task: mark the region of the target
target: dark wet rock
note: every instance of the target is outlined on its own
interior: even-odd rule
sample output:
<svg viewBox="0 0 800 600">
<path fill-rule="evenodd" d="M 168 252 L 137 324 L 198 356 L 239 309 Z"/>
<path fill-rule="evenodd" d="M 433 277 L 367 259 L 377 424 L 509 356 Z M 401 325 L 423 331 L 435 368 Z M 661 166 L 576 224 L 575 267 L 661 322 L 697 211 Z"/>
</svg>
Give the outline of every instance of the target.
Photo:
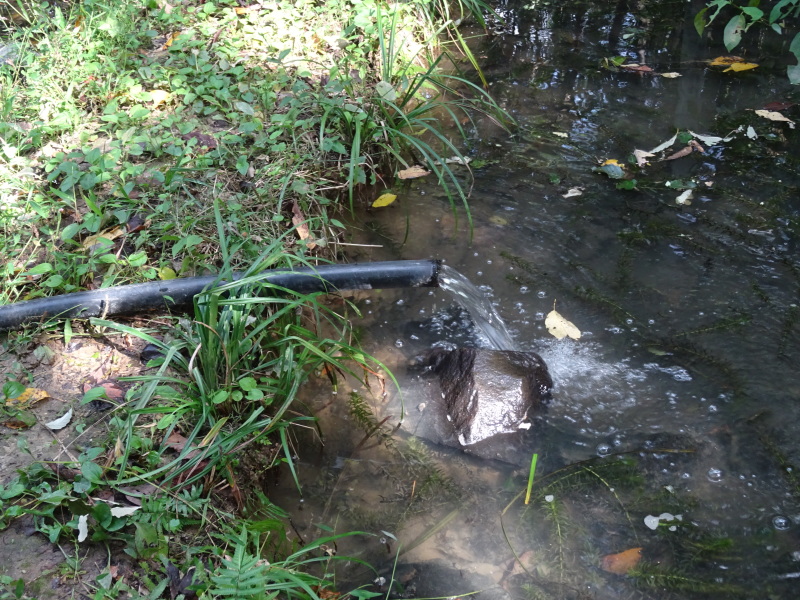
<svg viewBox="0 0 800 600">
<path fill-rule="evenodd" d="M 140 360 L 145 364 L 151 360 L 162 358 L 165 356 L 162 348 L 152 343 L 148 343 L 142 350 L 140 354 Z"/>
<path fill-rule="evenodd" d="M 461 448 L 467 453 L 517 464 L 530 460 L 529 448 L 532 440 L 531 419 L 540 414 L 549 398 L 552 382 L 545 363 L 538 355 L 532 352 L 498 351 L 470 348 L 461 348 L 453 350 L 434 350 L 422 362 L 435 377 L 422 394 L 425 399 L 410 416 L 405 428 L 413 434 L 439 444 Z"/>
</svg>

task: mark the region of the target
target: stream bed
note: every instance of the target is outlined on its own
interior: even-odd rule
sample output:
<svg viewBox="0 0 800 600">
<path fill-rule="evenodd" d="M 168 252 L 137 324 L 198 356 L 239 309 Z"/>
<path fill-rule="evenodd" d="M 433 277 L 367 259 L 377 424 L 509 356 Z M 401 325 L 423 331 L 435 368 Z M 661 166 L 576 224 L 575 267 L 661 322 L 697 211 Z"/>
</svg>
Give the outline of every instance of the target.
<svg viewBox="0 0 800 600">
<path fill-rule="evenodd" d="M 754 110 L 780 107 L 789 120 L 800 114 L 785 73 L 786 40 L 774 35 L 752 35 L 735 51 L 760 66 L 743 72 L 725 72 L 708 61 L 726 53 L 721 41 L 700 39 L 691 23 L 702 2 L 502 2 L 497 10 L 506 19 L 480 49 L 492 94 L 518 123 L 511 133 L 478 121 L 467 154 L 474 159 L 470 211 L 473 228 L 432 180 L 416 179 L 399 190 L 395 204 L 361 214 L 352 260 L 439 258 L 469 278 L 502 315 L 519 349 L 537 352 L 546 361 L 554 383 L 549 407 L 536 416 L 518 460 L 489 460 L 421 440 L 398 424 L 401 415 L 424 412 L 437 395 L 433 382 L 413 363 L 434 346 L 488 346 L 466 312 L 443 289 L 371 292 L 355 299 L 364 316 L 355 322 L 362 345 L 394 373 L 400 388 L 371 376 L 370 387 L 331 394 L 324 386 L 308 391 L 309 402 L 318 412 L 324 447 L 308 435 L 321 452 L 298 463 L 303 497 L 289 484 L 275 496 L 279 505 L 296 506 L 294 524 L 304 536 L 361 529 L 372 536 L 341 541 L 339 553 L 358 556 L 379 568 L 375 574 L 354 563 L 340 569 L 336 577 L 372 587 L 402 597 L 554 598 L 794 598 L 800 577 L 800 376 L 799 144 L 793 125 L 761 118 Z M 555 339 L 545 328 L 545 316 L 554 308 L 583 332 L 580 339 Z M 639 167 L 628 160 L 635 150 L 653 150 L 677 134 L 676 142 Z M 608 59 L 619 56 L 653 71 L 618 69 Z M 687 146 L 690 138 L 703 148 L 670 160 L 659 160 Z M 624 176 L 615 180 L 603 163 L 618 160 Z M 526 504 L 531 457 L 539 459 Z"/>
</svg>

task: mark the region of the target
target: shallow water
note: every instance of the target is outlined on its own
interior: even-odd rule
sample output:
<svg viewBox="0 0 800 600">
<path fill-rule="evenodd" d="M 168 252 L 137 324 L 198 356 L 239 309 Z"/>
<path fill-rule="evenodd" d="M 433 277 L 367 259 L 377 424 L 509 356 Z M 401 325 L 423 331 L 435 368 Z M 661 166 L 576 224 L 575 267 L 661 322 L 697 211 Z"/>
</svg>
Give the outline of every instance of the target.
<svg viewBox="0 0 800 600">
<path fill-rule="evenodd" d="M 561 2 L 502 5 L 506 33 L 491 38 L 483 55 L 493 94 L 520 124 L 511 136 L 484 122 L 474 129 L 473 156 L 488 163 L 476 169 L 471 205 L 474 230 L 471 242 L 462 212 L 457 225 L 447 198 L 430 182 L 415 180 L 391 207 L 364 214 L 364 233 L 352 241 L 384 245 L 355 254 L 354 259 L 442 258 L 486 293 L 507 323 L 517 346 L 543 355 L 555 383 L 552 403 L 530 435 L 527 450 L 540 456 L 530 503 L 523 503 L 528 467 L 480 460 L 416 441 L 401 428 L 377 447 L 363 435 L 345 401 L 329 402 L 321 415 L 327 446 L 316 471 L 305 465 L 307 528 L 315 520 L 376 532 L 377 539 L 351 547 L 376 562 L 391 561 L 398 547 L 387 531 L 412 548 L 398 560 L 418 574 L 434 572 L 442 588 L 410 576 L 406 582 L 421 595 L 453 595 L 484 589 L 478 597 L 585 598 L 793 598 L 800 573 L 800 440 L 800 324 L 800 262 L 797 255 L 799 197 L 798 132 L 759 118 L 752 109 L 798 97 L 785 78 L 780 41 L 765 34 L 737 51 L 762 66 L 744 73 L 722 73 L 703 62 L 725 52 L 721 44 L 702 43 L 690 23 L 699 3 L 618 3 Z M 487 345 L 461 308 L 442 290 L 401 290 L 374 294 L 360 299 L 362 342 L 396 374 L 404 395 L 360 390 L 378 422 L 394 423 L 435 400 L 436 386 L 407 363 L 436 344 Z M 680 129 L 723 137 L 739 127 L 752 126 L 759 138 L 739 137 L 682 158 L 634 169 L 638 190 L 616 190 L 615 181 L 591 170 L 601 161 L 656 147 Z M 606 70 L 600 61 L 619 54 L 646 63 L 658 72 L 681 72 L 679 79 Z M 544 328 L 544 317 L 554 307 L 584 332 L 580 340 L 555 340 Z M 610 573 L 608 555 L 642 547 L 638 567 Z M 676 179 L 698 183 L 690 206 L 675 203 L 680 191 L 664 185 Z M 411 241 L 403 246 L 407 216 Z"/>
</svg>

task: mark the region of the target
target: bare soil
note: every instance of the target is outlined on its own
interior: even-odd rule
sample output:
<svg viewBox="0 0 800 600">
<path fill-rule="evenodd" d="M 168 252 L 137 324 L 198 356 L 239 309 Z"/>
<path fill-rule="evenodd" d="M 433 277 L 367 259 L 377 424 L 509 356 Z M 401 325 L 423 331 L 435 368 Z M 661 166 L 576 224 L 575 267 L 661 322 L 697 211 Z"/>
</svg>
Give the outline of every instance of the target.
<svg viewBox="0 0 800 600">
<path fill-rule="evenodd" d="M 123 395 L 133 384 L 119 381 L 122 377 L 141 374 L 147 370 L 139 356 L 145 342 L 131 336 L 119 335 L 100 337 L 76 335 L 67 346 L 60 340 L 43 336 L 24 343 L 17 338 L 0 339 L 0 369 L 5 381 L 14 380 L 47 393 L 49 398 L 34 404 L 31 409 L 37 420 L 32 427 L 19 429 L 0 425 L 0 482 L 6 484 L 22 469 L 34 461 L 64 462 L 79 454 L 81 448 L 108 444 L 107 418 L 125 397 L 113 398 L 111 402 L 94 401 L 84 405 L 80 403 L 85 390 L 104 384 L 108 384 L 109 396 Z M 91 597 L 91 587 L 96 577 L 109 565 L 117 562 L 107 548 L 87 543 L 80 545 L 51 544 L 45 536 L 37 532 L 32 517 L 22 517 L 0 532 L 0 574 L 24 580 L 26 597 L 48 600 Z M 64 415 L 72 407 L 74 415 L 69 425 L 59 431 L 51 431 L 45 424 Z M 25 444 L 31 453 L 23 451 Z"/>
</svg>

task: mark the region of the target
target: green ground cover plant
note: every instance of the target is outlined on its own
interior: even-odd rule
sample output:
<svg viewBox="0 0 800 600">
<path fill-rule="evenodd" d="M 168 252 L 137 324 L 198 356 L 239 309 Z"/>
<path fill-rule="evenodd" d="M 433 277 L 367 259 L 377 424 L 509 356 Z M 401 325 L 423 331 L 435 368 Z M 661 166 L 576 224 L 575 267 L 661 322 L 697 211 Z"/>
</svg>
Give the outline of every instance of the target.
<svg viewBox="0 0 800 600">
<path fill-rule="evenodd" d="M 300 385 L 315 373 L 362 378 L 383 368 L 358 348 L 347 325 L 352 306 L 269 286 L 262 271 L 337 258 L 337 244 L 344 229 L 340 213 L 396 183 L 396 169 L 417 164 L 429 169 L 449 193 L 454 209 L 467 203 L 467 170 L 444 159 L 463 156 L 470 121 L 477 112 L 503 122 L 507 117 L 485 92 L 454 65 L 476 63 L 456 26 L 464 18 L 483 24 L 483 2 L 314 0 L 244 5 L 237 1 L 87 0 L 77 3 L 0 0 L 0 304 L 93 288 L 209 272 L 218 273 L 222 284 L 198 297 L 189 318 L 164 318 L 170 327 L 146 331 L 99 318 L 87 324 L 37 325 L 15 335 L 27 340 L 39 334 L 143 337 L 158 351 L 149 375 L 139 377 L 123 399 L 111 401 L 103 387 L 87 391 L 82 402 L 113 401 L 106 439 L 73 448 L 51 463 L 37 462 L 0 488 L 0 527 L 20 517 L 31 518 L 37 531 L 66 550 L 71 578 L 80 579 L 80 545 L 91 542 L 128 555 L 137 569 L 134 577 L 117 577 L 111 564 L 98 578 L 81 584 L 93 598 L 320 598 L 335 587 L 329 548 L 337 535 L 305 543 L 287 534 L 286 514 L 236 473 L 255 454 L 263 471 L 280 464 L 294 476 L 292 428 L 314 422 L 293 407 Z M 35 597 L 24 581 L 4 578 L 0 598 Z M 25 386 L 9 380 L 3 388 L 3 399 L 17 398 Z M 353 590 L 350 597 L 369 597 L 367 590 Z M 459 47 L 463 59 L 447 56 Z M 231 283 L 234 269 L 243 276 Z"/>
</svg>

